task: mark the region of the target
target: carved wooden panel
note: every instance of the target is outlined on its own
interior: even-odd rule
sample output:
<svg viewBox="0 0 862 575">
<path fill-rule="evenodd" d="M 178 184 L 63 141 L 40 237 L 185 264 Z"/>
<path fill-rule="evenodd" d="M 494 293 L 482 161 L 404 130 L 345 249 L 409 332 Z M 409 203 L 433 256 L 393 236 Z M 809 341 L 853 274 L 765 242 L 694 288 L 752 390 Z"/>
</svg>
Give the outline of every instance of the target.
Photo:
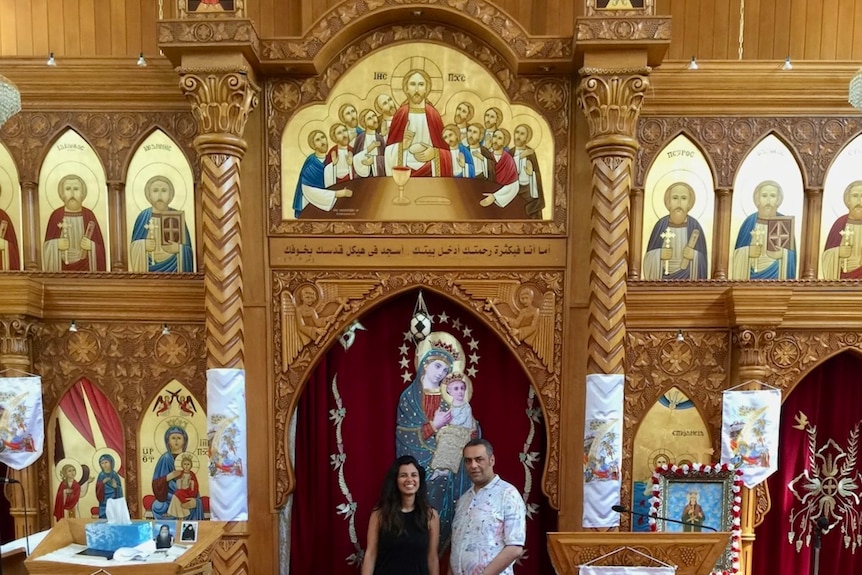
<svg viewBox="0 0 862 575">
<path fill-rule="evenodd" d="M 438 235 L 443 234 L 516 235 L 565 234 L 567 218 L 568 158 L 569 152 L 570 85 L 565 77 L 518 78 L 503 57 L 477 37 L 458 29 L 443 25 L 400 25 L 381 28 L 360 37 L 344 48 L 323 74 L 302 79 L 271 78 L 265 88 L 266 142 L 267 177 L 269 193 L 269 227 L 272 234 L 349 234 Z M 554 221 L 518 222 L 452 222 L 437 223 L 413 222 L 281 221 L 282 189 L 295 187 L 295 182 L 282 182 L 281 139 L 287 122 L 299 109 L 310 103 L 325 101 L 338 80 L 353 63 L 382 46 L 417 41 L 430 41 L 450 45 L 481 63 L 498 81 L 512 103 L 526 104 L 542 114 L 553 130 L 555 156 L 553 184 Z"/>
<path fill-rule="evenodd" d="M 108 181 L 124 181 L 129 162 L 139 143 L 156 128 L 161 129 L 183 149 L 195 173 L 195 179 L 199 180 L 199 168 L 192 142 L 197 133 L 197 128 L 191 112 L 160 112 L 154 113 L 120 112 L 21 112 L 6 122 L 0 129 L 0 139 L 10 151 L 18 168 L 22 182 L 37 182 L 42 161 L 53 142 L 67 127 L 77 131 L 94 149 L 99 156 L 105 169 Z"/>
<path fill-rule="evenodd" d="M 637 127 L 637 139 L 640 144 L 634 172 L 637 186 L 643 186 L 647 172 L 657 153 L 679 133 L 684 133 L 700 146 L 715 175 L 717 188 L 732 188 L 737 169 L 749 151 L 767 134 L 774 133 L 791 149 L 800 164 L 806 189 L 822 187 L 829 165 L 844 145 L 862 130 L 862 118 L 847 117 L 641 117 Z"/>
<path fill-rule="evenodd" d="M 781 389 L 785 398 L 808 373 L 825 360 L 843 351 L 849 350 L 862 353 L 862 332 L 854 331 L 837 331 L 833 332 L 813 331 L 784 331 L 776 330 L 776 334 L 770 345 L 766 345 L 763 352 L 769 372 L 765 379 L 765 382 Z"/>
<path fill-rule="evenodd" d="M 53 413 L 66 389 L 81 377 L 86 377 L 111 398 L 120 418 L 125 424 L 126 457 L 124 463 L 126 470 L 126 497 L 132 517 L 140 517 L 138 463 L 136 457 L 139 451 L 137 438 L 138 424 L 154 395 L 164 384 L 173 379 L 181 380 L 205 406 L 206 392 L 204 328 L 197 324 L 171 325 L 170 334 L 163 334 L 161 324 L 97 323 L 77 322 L 78 332 L 68 332 L 69 322 L 44 324 L 33 344 L 34 371 L 42 376 L 43 401 L 46 414 Z M 47 455 L 39 460 L 39 514 L 43 528 L 50 525 L 50 504 L 54 499 L 49 493 L 49 464 Z"/>
<path fill-rule="evenodd" d="M 626 366 L 625 415 L 623 437 L 623 453 L 632 453 L 635 430 L 642 417 L 669 388 L 676 386 L 695 403 L 708 427 L 718 431 L 721 424 L 721 391 L 729 386 L 731 352 L 730 347 L 731 339 L 729 331 L 685 331 L 684 341 L 678 341 L 676 332 L 630 331 L 626 334 Z M 622 501 L 631 501 L 632 463 L 631 458 L 624 458 L 623 466 Z M 719 435 L 716 431 L 713 437 L 713 447 L 717 457 L 720 452 Z"/>
<path fill-rule="evenodd" d="M 416 287 L 438 291 L 453 297 L 478 315 L 507 342 L 514 353 L 521 358 L 539 398 L 547 431 L 547 455 L 543 484 L 544 490 L 554 508 L 559 508 L 559 491 L 560 439 L 563 271 L 523 272 L 442 273 L 400 272 L 330 272 L 316 271 L 290 272 L 275 271 L 272 278 L 273 348 L 273 370 L 275 374 L 274 414 L 275 418 L 275 507 L 282 507 L 294 487 L 294 477 L 287 453 L 289 422 L 310 372 L 329 344 L 350 322 L 387 296 Z M 531 286 L 539 293 L 554 295 L 553 336 L 551 370 L 526 340 L 513 347 L 505 322 L 486 305 L 488 297 L 475 289 L 476 282 L 513 282 Z M 341 298 L 337 311 L 325 319 L 325 331 L 319 339 L 309 338 L 303 341 L 298 349 L 289 351 L 295 358 L 287 370 L 283 369 L 282 355 L 286 353 L 282 337 L 282 323 L 285 319 L 281 304 L 283 293 L 292 297 L 304 286 L 315 286 L 321 282 L 362 285 L 366 297 L 359 299 Z"/>
</svg>

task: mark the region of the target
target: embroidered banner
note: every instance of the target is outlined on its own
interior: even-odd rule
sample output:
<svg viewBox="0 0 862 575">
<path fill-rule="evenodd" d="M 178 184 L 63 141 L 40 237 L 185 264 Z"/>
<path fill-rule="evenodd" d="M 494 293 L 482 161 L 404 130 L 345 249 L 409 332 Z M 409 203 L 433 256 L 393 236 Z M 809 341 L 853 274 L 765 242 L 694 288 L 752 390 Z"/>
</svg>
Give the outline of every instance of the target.
<svg viewBox="0 0 862 575">
<path fill-rule="evenodd" d="M 634 567 L 612 566 L 580 566 L 579 571 L 580 575 L 675 575 L 676 571 L 676 567 Z"/>
<path fill-rule="evenodd" d="M 0 387 L 0 461 L 15 470 L 21 470 L 36 461 L 42 454 L 44 442 L 44 425 L 42 403 L 41 378 L 35 375 L 34 377 L 13 377 L 3 378 Z"/>
<path fill-rule="evenodd" d="M 244 521 L 248 519 L 248 489 L 245 468 L 247 461 L 246 445 L 247 435 L 245 389 L 245 372 L 241 369 L 208 369 L 207 374 L 207 435 L 210 453 L 210 508 L 212 520 L 227 521 Z"/>
<path fill-rule="evenodd" d="M 583 527 L 614 527 L 619 525 L 619 516 L 611 507 L 620 503 L 622 438 L 623 403 L 624 397 L 624 376 L 620 374 L 589 374 L 586 378 L 586 402 L 584 444 L 584 498 Z"/>
<path fill-rule="evenodd" d="M 780 390 L 725 391 L 723 395 L 723 407 L 721 437 L 721 463 L 731 465 L 740 469 L 743 473 L 742 479 L 745 486 L 751 489 L 766 479 L 777 470 L 781 395 Z"/>
</svg>

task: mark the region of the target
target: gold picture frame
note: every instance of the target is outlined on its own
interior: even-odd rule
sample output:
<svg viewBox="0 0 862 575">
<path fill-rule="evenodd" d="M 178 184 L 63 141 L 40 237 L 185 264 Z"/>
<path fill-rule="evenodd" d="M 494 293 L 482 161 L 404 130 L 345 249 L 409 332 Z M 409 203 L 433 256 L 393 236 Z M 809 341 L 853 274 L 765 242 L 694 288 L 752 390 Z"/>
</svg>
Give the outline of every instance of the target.
<svg viewBox="0 0 862 575">
<path fill-rule="evenodd" d="M 586 0 L 585 12 L 585 16 L 655 16 L 655 0 Z"/>
<path fill-rule="evenodd" d="M 178 11 L 180 19 L 189 18 L 245 18 L 245 0 L 178 0 Z"/>
</svg>

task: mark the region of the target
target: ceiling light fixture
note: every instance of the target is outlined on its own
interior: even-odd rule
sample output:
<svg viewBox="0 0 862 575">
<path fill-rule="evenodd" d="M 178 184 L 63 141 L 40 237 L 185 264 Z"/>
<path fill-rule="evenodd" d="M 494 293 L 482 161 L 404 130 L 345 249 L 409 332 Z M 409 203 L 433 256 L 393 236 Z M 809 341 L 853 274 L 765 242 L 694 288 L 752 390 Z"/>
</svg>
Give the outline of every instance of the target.
<svg viewBox="0 0 862 575">
<path fill-rule="evenodd" d="M 689 70 L 698 70 L 699 68 L 695 56 L 692 56 L 689 64 L 688 67 Z"/>
</svg>

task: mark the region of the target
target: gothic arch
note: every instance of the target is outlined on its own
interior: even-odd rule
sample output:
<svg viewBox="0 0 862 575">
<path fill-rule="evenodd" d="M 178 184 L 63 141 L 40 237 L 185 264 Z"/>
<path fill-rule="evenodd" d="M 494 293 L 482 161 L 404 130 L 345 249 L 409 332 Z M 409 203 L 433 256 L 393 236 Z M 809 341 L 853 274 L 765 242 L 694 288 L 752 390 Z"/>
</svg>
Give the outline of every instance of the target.
<svg viewBox="0 0 862 575">
<path fill-rule="evenodd" d="M 810 179 L 806 165 L 800 156 L 800 152 L 790 137 L 784 134 L 782 130 L 777 128 L 773 128 L 763 133 L 751 141 L 750 145 L 743 151 L 736 166 L 735 172 L 738 172 L 739 167 L 743 164 L 752 151 L 758 147 L 763 141 L 771 135 L 777 139 L 788 149 L 799 169 L 803 180 L 803 186 L 806 190 L 809 187 Z"/>
<path fill-rule="evenodd" d="M 670 133 L 668 137 L 663 138 L 661 142 L 656 146 L 656 151 L 654 155 L 642 155 L 639 149 L 638 155 L 639 159 L 636 177 L 636 182 L 638 187 L 644 187 L 646 182 L 646 178 L 658 158 L 658 152 L 665 149 L 668 145 L 678 137 L 683 136 L 688 139 L 697 150 L 701 152 L 710 170 L 714 189 L 718 187 L 718 171 L 714 159 L 710 153 L 708 147 L 698 140 L 696 134 L 688 127 L 678 127 L 675 131 Z"/>
<path fill-rule="evenodd" d="M 329 346 L 352 321 L 387 299 L 419 287 L 439 294 L 468 309 L 500 338 L 518 359 L 537 394 L 543 413 L 547 439 L 547 454 L 543 476 L 543 490 L 553 508 L 559 509 L 560 413 L 562 346 L 562 312 L 563 272 L 489 273 L 356 272 L 349 274 L 338 272 L 297 272 L 277 271 L 273 273 L 272 313 L 273 355 L 274 367 L 275 477 L 274 507 L 282 507 L 295 486 L 295 476 L 287 453 L 289 421 L 312 369 Z M 513 345 L 498 317 L 485 307 L 488 299 L 475 288 L 476 282 L 488 287 L 496 282 L 529 285 L 554 297 L 553 357 L 549 367 L 528 344 Z M 354 297 L 341 297 L 348 302 L 340 306 L 320 343 L 309 343 L 299 353 L 285 370 L 282 357 L 286 352 L 281 340 L 282 320 L 281 294 L 292 293 L 303 284 L 313 284 L 328 281 L 341 284 Z"/>
</svg>

